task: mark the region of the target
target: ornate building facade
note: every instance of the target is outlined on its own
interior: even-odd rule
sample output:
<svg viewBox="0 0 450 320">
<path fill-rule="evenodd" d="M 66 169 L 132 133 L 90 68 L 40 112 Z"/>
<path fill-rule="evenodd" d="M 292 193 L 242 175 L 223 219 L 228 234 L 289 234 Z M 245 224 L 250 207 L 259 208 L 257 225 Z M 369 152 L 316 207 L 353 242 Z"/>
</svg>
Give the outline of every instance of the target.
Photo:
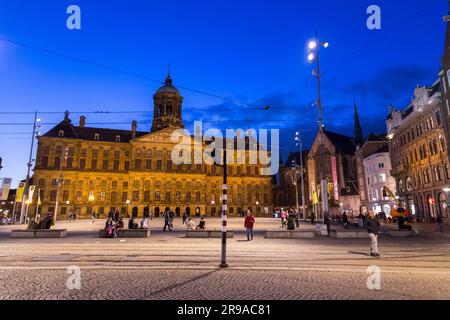
<svg viewBox="0 0 450 320">
<path fill-rule="evenodd" d="M 170 138 L 174 130 L 184 128 L 182 117 L 182 106 L 183 98 L 169 75 L 161 88 L 154 94 L 154 111 L 151 132 L 137 131 L 137 122 L 133 120 L 130 131 L 87 127 L 85 117 L 81 116 L 78 126 L 73 124 L 67 111 L 63 121 L 39 138 L 34 180 L 42 202 L 39 212 L 54 212 L 57 198 L 60 206 L 57 215 L 66 216 L 71 211 L 79 211 L 82 216 L 89 215 L 93 210 L 104 216 L 111 210 L 117 210 L 124 216 L 142 216 L 151 212 L 156 217 L 169 208 L 179 216 L 186 211 L 189 215 L 204 216 L 220 216 L 222 208 L 222 183 L 223 167 L 214 165 L 198 164 L 188 164 L 176 165 L 172 163 L 171 153 L 175 145 Z M 261 165 L 250 165 L 248 161 L 244 164 L 228 164 L 228 214 L 233 217 L 250 207 L 257 216 L 268 216 L 272 214 L 272 177 L 260 175 Z M 189 135 L 192 145 L 195 139 Z M 207 146 L 202 142 L 202 150 Z"/>
<path fill-rule="evenodd" d="M 409 209 L 421 221 L 433 221 L 439 214 L 443 217 L 444 221 L 448 221 L 447 199 L 444 190 L 450 183 L 450 168 L 448 158 L 447 143 L 444 130 L 443 103 L 442 104 L 440 80 L 429 87 L 417 87 L 414 92 L 414 97 L 411 104 L 403 111 L 391 109 L 387 122 L 389 145 L 391 156 L 392 170 L 391 174 L 396 180 L 398 196 L 402 206 Z"/>
</svg>

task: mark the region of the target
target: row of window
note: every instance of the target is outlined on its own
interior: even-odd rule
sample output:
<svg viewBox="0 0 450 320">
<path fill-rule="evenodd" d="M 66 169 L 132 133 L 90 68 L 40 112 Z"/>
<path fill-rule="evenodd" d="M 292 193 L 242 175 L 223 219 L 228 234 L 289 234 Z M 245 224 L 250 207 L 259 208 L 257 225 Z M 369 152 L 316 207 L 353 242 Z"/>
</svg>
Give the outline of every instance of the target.
<svg viewBox="0 0 450 320">
<path fill-rule="evenodd" d="M 174 181 L 166 181 L 156 180 L 153 184 L 155 188 L 162 188 L 160 187 L 170 188 L 174 186 L 179 189 L 184 188 L 190 188 L 193 186 L 197 189 L 202 187 L 202 183 L 197 181 L 198 182 L 193 182 L 187 181 L 183 183 L 180 181 L 172 182 Z M 105 189 L 108 187 L 108 180 L 101 180 L 99 184 L 97 180 L 89 180 L 88 185 L 89 189 L 93 189 L 99 186 L 100 188 Z M 255 191 L 263 189 L 268 190 L 272 187 L 265 185 L 267 186 L 253 185 L 247 185 L 243 187 L 247 190 L 255 190 Z M 130 183 L 134 189 L 140 189 L 141 185 L 141 180 L 134 180 Z M 46 184 L 46 180 L 41 177 L 38 181 L 38 186 L 43 188 Z M 83 188 L 85 185 L 85 180 L 78 180 L 75 185 L 79 188 Z M 146 189 L 150 188 L 152 184 L 150 180 L 146 180 L 142 183 Z M 111 189 L 118 189 L 119 183 L 118 181 L 111 181 Z M 123 181 L 121 185 L 123 189 L 128 189 L 129 185 L 129 181 Z M 63 185 L 70 186 L 72 182 L 70 179 L 63 179 Z M 50 184 L 56 186 L 58 183 L 58 179 L 52 179 Z M 215 184 L 211 184 L 211 190 L 217 189 L 220 187 Z M 243 189 L 242 185 L 237 185 L 237 190 L 239 191 Z M 231 185 L 227 187 L 231 190 L 235 187 Z"/>
<path fill-rule="evenodd" d="M 436 139 L 434 139 L 428 143 L 428 149 L 426 144 L 422 144 L 424 145 L 419 146 L 418 152 L 416 147 L 414 150 L 406 153 L 403 159 L 395 161 L 395 167 L 403 166 L 407 167 L 412 164 L 419 162 L 419 161 L 427 159 L 428 156 L 433 156 L 445 151 L 446 149 L 445 141 L 444 137 L 440 137 L 439 146 Z"/>
<path fill-rule="evenodd" d="M 374 175 L 371 177 L 369 177 L 367 178 L 368 182 L 368 186 L 374 185 L 380 183 L 386 182 L 387 180 L 386 174 L 382 173 L 384 174 L 380 174 Z"/>
<path fill-rule="evenodd" d="M 436 166 L 431 169 L 425 169 L 421 171 L 417 172 L 413 174 L 413 179 L 411 182 L 411 178 L 407 178 L 405 183 L 401 178 L 399 181 L 399 190 L 402 192 L 408 191 L 412 191 L 413 187 L 420 187 L 424 185 L 427 185 L 434 182 L 440 182 L 450 180 L 450 168 L 447 163 L 444 167 Z"/>
<path fill-rule="evenodd" d="M 423 136 L 427 132 L 435 128 L 435 124 L 432 115 L 425 120 L 425 126 L 424 123 L 417 124 L 415 128 L 413 128 L 409 131 L 400 136 L 393 144 L 393 151 L 396 151 L 412 142 L 417 138 Z M 438 127 L 442 126 L 442 121 L 440 112 L 438 110 L 435 114 L 436 122 Z"/>
<path fill-rule="evenodd" d="M 184 172 L 188 173 L 193 172 L 200 173 L 204 172 L 204 167 L 200 164 L 193 165 L 189 164 L 178 165 L 174 165 L 171 160 L 166 161 L 164 169 L 162 160 L 158 160 L 154 161 L 147 158 L 143 164 L 142 159 L 136 159 L 134 162 L 134 166 L 132 169 L 135 171 L 156 171 L 177 172 Z M 86 158 L 80 159 L 78 169 L 81 170 L 86 170 L 99 171 L 97 170 L 118 172 L 123 171 L 130 171 L 130 161 L 126 161 L 114 160 L 111 168 L 109 160 L 103 160 L 101 168 L 99 168 L 97 159 L 91 159 L 90 166 L 87 167 Z M 69 157 L 65 159 L 64 163 L 61 162 L 61 157 L 54 157 L 53 166 L 49 165 L 49 156 L 42 156 L 39 167 L 42 169 L 63 169 L 70 170 L 74 169 L 74 162 L 73 158 Z M 227 169 L 228 175 L 236 175 L 241 176 L 242 174 L 251 175 L 259 175 L 259 166 L 247 166 L 244 171 L 242 166 L 237 166 L 229 165 Z M 222 174 L 222 167 L 210 166 L 209 167 L 208 173 L 213 175 Z"/>
<path fill-rule="evenodd" d="M 122 192 L 120 202 L 125 204 L 127 201 L 138 202 L 142 200 L 143 202 L 162 201 L 170 202 L 173 200 L 177 202 L 192 202 L 194 198 L 196 203 L 202 202 L 201 192 L 198 191 L 193 194 L 190 192 L 186 192 L 183 198 L 181 191 L 176 191 L 174 195 L 169 190 L 163 194 L 159 191 L 155 191 L 153 199 L 151 199 L 151 192 L 146 190 L 143 194 L 143 198 L 140 198 L 140 191 L 135 191 L 131 193 L 131 198 L 130 200 L 128 192 Z M 101 192 L 95 193 L 90 191 L 87 198 L 87 201 L 92 203 L 101 202 L 106 202 L 107 198 L 107 192 Z M 227 201 L 232 204 L 236 198 L 236 202 L 242 202 L 243 198 L 241 193 L 237 193 L 235 198 L 233 193 L 229 193 L 227 196 Z M 207 204 L 216 205 L 214 204 L 220 205 L 223 196 L 216 194 L 208 196 L 211 201 Z M 260 201 L 260 193 L 255 194 L 248 192 L 246 199 L 248 203 L 254 202 L 252 200 Z M 109 194 L 109 201 L 112 203 L 119 203 L 119 192 L 114 191 Z M 48 201 L 55 202 L 57 197 L 57 190 L 50 190 Z M 64 202 L 69 201 L 70 197 L 70 191 L 65 189 L 62 193 L 62 198 L 60 199 Z M 83 193 L 77 190 L 75 200 L 79 203 L 83 202 Z M 269 193 L 263 193 L 263 203 L 269 203 Z M 45 200 L 45 190 L 39 189 L 40 197 Z"/>
</svg>

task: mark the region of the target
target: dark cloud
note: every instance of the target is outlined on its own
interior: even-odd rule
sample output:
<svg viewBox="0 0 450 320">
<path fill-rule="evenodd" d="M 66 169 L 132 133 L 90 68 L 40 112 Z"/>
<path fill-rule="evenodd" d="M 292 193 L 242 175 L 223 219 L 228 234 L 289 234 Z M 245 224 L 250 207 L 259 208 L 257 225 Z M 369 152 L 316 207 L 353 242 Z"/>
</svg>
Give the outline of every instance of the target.
<svg viewBox="0 0 450 320">
<path fill-rule="evenodd" d="M 332 87 L 330 88 L 333 93 L 342 97 L 359 98 L 363 98 L 377 104 L 381 103 L 386 106 L 391 103 L 396 104 L 405 104 L 412 95 L 414 88 L 418 85 L 430 85 L 434 78 L 438 77 L 437 72 L 420 66 L 412 65 L 405 65 L 403 66 L 392 66 L 379 70 L 370 78 L 344 84 L 336 85 L 337 82 L 329 83 Z"/>
</svg>

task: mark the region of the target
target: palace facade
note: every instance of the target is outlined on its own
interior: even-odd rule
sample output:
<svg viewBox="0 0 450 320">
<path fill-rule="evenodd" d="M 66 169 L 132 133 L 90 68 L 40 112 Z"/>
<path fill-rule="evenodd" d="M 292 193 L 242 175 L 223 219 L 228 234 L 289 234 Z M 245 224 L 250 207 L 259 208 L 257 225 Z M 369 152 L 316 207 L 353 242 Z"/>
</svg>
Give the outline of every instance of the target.
<svg viewBox="0 0 450 320">
<path fill-rule="evenodd" d="M 67 111 L 63 121 L 39 138 L 37 154 L 33 180 L 42 202 L 38 210 L 43 213 L 55 211 L 57 199 L 59 200 L 58 216 L 65 217 L 69 212 L 77 211 L 83 216 L 88 216 L 93 210 L 104 217 L 111 210 L 117 210 L 124 216 L 142 216 L 151 213 L 158 218 L 168 207 L 179 216 L 186 212 L 190 215 L 203 216 L 220 216 L 222 208 L 222 188 L 223 166 L 200 164 L 173 164 L 171 154 L 175 144 L 171 139 L 172 131 L 184 128 L 182 117 L 182 106 L 183 98 L 178 90 L 173 84 L 169 73 L 164 85 L 154 94 L 154 111 L 151 131 L 137 131 L 137 121 L 132 121 L 131 130 L 122 130 L 86 127 L 86 117 L 81 116 L 78 125 L 73 124 Z M 228 215 L 236 216 L 250 207 L 257 216 L 269 216 L 273 213 L 272 196 L 272 177 L 260 175 L 261 165 L 249 165 L 247 160 L 245 164 L 232 164 L 227 166 L 228 182 Z M 202 142 L 202 151 L 207 146 Z M 194 138 L 189 135 L 193 146 Z"/>
</svg>

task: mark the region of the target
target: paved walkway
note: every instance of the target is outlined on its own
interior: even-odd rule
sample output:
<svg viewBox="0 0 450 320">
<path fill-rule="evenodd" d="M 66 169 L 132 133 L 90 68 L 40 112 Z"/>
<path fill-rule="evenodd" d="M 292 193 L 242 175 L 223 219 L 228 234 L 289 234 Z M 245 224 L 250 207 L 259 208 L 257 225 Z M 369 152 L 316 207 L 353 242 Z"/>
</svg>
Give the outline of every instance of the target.
<svg viewBox="0 0 450 320">
<path fill-rule="evenodd" d="M 66 239 L 9 239 L 10 226 L 0 226 L 0 299 L 226 299 L 443 299 L 450 299 L 450 240 L 442 238 L 419 237 L 404 239 L 397 239 L 381 236 L 380 240 L 381 260 L 368 256 L 368 240 L 340 240 L 325 238 L 306 240 L 283 240 L 265 239 L 262 233 L 258 233 L 252 242 L 246 242 L 244 233 L 238 233 L 234 239 L 229 239 L 227 248 L 229 269 L 219 270 L 221 239 L 186 239 L 182 232 L 161 232 L 162 220 L 153 221 L 153 237 L 146 239 L 99 239 L 95 236 L 98 229 L 103 226 L 104 220 L 92 225 L 85 221 L 73 223 L 58 222 L 57 228 L 68 226 L 71 233 Z M 372 265 L 381 267 L 381 290 L 368 290 L 367 285 L 367 268 Z M 78 266 L 81 271 L 81 290 L 69 290 L 66 286 L 68 266 Z M 271 219 L 258 219 L 258 228 L 279 228 L 279 221 Z M 242 228 L 242 219 L 231 219 L 230 229 Z M 216 224 L 220 227 L 220 220 L 207 219 L 209 226 Z M 182 230 L 180 221 L 175 228 Z"/>
</svg>

